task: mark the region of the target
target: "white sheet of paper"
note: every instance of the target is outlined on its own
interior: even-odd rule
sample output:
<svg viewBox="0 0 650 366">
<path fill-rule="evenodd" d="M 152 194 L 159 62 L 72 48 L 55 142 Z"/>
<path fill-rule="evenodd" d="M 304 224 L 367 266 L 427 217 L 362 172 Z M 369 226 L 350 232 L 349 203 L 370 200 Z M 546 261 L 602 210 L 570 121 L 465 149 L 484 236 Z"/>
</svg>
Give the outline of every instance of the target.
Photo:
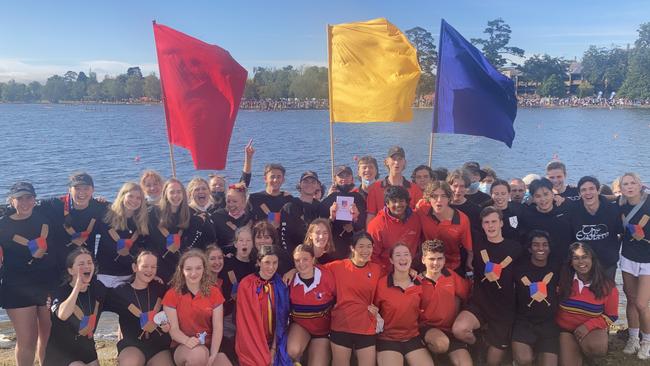
<svg viewBox="0 0 650 366">
<path fill-rule="evenodd" d="M 337 196 L 337 201 L 336 220 L 347 221 L 352 221 L 352 215 L 350 209 L 354 201 L 354 197 L 350 196 Z"/>
</svg>

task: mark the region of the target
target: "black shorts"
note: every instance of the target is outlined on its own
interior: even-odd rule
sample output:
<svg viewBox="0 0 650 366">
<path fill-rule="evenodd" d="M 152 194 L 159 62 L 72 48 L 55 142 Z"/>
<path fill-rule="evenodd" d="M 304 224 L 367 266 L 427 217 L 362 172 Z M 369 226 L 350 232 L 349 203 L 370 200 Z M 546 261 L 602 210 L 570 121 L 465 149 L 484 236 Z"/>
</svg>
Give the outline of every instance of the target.
<svg viewBox="0 0 650 366">
<path fill-rule="evenodd" d="M 420 336 L 417 336 L 405 341 L 396 341 L 377 339 L 376 345 L 377 349 L 377 352 L 388 351 L 392 351 L 397 352 L 405 356 L 409 353 L 416 350 L 425 348 L 424 342 Z"/>
<path fill-rule="evenodd" d="M 34 286 L 18 285 L 2 284 L 2 307 L 5 309 L 11 309 L 35 306 L 45 306 L 49 295 L 49 292 L 46 286 Z"/>
<path fill-rule="evenodd" d="M 331 331 L 329 337 L 331 342 L 340 346 L 352 349 L 358 350 L 372 346 L 376 346 L 376 335 L 368 335 L 358 334 L 343 332 Z"/>
<path fill-rule="evenodd" d="M 550 321 L 539 323 L 533 323 L 526 319 L 516 319 L 514 323 L 512 334 L 512 341 L 527 344 L 531 346 L 535 353 L 546 353 L 559 354 L 559 336 L 560 330 L 559 328 L 552 319 Z"/>
<path fill-rule="evenodd" d="M 446 353 L 450 353 L 456 351 L 460 349 L 468 349 L 468 345 L 461 341 L 456 338 L 451 331 L 441 330 L 443 329 L 436 328 L 446 335 L 449 340 L 449 347 Z M 420 336 L 426 346 L 425 336 L 430 329 L 434 329 L 436 327 L 426 325 L 421 327 L 420 328 Z"/>
<path fill-rule="evenodd" d="M 136 342 L 131 340 L 123 339 L 117 342 L 118 355 L 123 350 L 128 347 L 133 347 L 137 348 L 141 352 L 142 352 L 145 358 L 145 364 L 154 357 L 154 356 L 163 351 L 170 350 L 170 344 L 165 345 L 163 344 L 156 344 L 148 342 L 152 344 L 146 344 L 142 342 Z"/>
<path fill-rule="evenodd" d="M 513 319 L 500 319 L 492 316 L 488 313 L 482 310 L 479 306 L 470 303 L 465 309 L 474 315 L 479 321 L 482 328 L 486 328 L 485 334 L 487 343 L 491 346 L 501 350 L 503 350 L 509 347 L 511 342 Z"/>
<path fill-rule="evenodd" d="M 91 342 L 78 343 L 75 347 L 60 345 L 55 342 L 48 342 L 45 355 L 43 366 L 53 366 L 68 365 L 76 361 L 80 361 L 86 364 L 90 363 L 98 359 L 96 351 L 94 347 L 94 342 L 92 342 L 92 348 L 84 345 Z"/>
</svg>

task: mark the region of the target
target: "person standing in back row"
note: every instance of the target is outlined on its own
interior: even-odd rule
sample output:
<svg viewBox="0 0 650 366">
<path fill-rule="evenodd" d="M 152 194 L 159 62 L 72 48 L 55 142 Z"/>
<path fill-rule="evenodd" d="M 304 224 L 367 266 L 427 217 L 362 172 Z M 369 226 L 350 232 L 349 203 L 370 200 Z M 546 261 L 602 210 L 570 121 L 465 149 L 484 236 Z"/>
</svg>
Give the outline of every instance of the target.
<svg viewBox="0 0 650 366">
<path fill-rule="evenodd" d="M 263 191 L 250 194 L 249 199 L 249 208 L 253 221 L 268 221 L 272 223 L 277 230 L 280 226 L 281 219 L 280 211 L 285 204 L 291 201 L 292 197 L 288 192 L 280 190 L 284 182 L 286 171 L 282 165 L 273 163 L 265 165 L 264 174 L 265 190 Z"/>
<path fill-rule="evenodd" d="M 566 165 L 559 161 L 550 161 L 546 167 L 546 178 L 550 180 L 553 184 L 553 190 L 554 194 L 566 199 L 573 201 L 577 201 L 580 200 L 580 195 L 578 189 L 574 186 L 566 185 L 566 179 L 567 175 L 566 170 Z"/>
<path fill-rule="evenodd" d="M 403 148 L 399 146 L 394 146 L 389 149 L 384 163 L 388 170 L 388 176 L 384 179 L 373 183 L 368 190 L 367 205 L 367 217 L 366 222 L 369 223 L 379 212 L 385 206 L 384 197 L 384 190 L 390 186 L 400 186 L 404 188 L 409 192 L 410 199 L 410 206 L 413 210 L 416 204 L 422 197 L 422 192 L 417 185 L 408 181 L 403 175 L 404 170 L 407 162 L 405 156 L 405 152 Z"/>
</svg>

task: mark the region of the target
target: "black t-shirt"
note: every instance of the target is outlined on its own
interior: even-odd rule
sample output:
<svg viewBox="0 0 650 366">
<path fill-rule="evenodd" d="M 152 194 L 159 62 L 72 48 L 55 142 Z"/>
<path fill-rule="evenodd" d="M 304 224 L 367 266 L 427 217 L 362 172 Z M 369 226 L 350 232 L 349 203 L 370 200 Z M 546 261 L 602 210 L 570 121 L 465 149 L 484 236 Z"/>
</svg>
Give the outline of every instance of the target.
<svg viewBox="0 0 650 366">
<path fill-rule="evenodd" d="M 249 205 L 248 209 L 254 222 L 266 220 L 274 222 L 279 228 L 280 220 L 280 216 L 279 214 L 283 206 L 291 200 L 292 196 L 288 193 L 283 191 L 277 196 L 273 196 L 264 191 L 253 193 L 249 195 Z"/>
<path fill-rule="evenodd" d="M 219 278 L 223 279 L 222 292 L 225 299 L 224 308 L 224 315 L 231 314 L 235 306 L 235 302 L 232 296 L 232 288 L 234 284 L 238 284 L 243 278 L 250 274 L 254 273 L 256 269 L 254 260 L 251 258 L 251 262 L 244 262 L 234 257 L 228 258 L 227 256 L 224 260 L 224 266 L 222 270 L 219 274 Z"/>
<path fill-rule="evenodd" d="M 551 251 L 549 261 L 559 264 L 564 263 L 567 259 L 569 246 L 573 241 L 573 234 L 569 220 L 569 215 L 562 210 L 555 207 L 548 213 L 542 213 L 537 210 L 536 205 L 533 204 L 524 208 L 522 217 L 523 225 L 523 235 L 526 237 L 531 230 L 542 230 L 548 232 L 550 236 L 550 243 Z"/>
<path fill-rule="evenodd" d="M 304 202 L 298 198 L 294 198 L 284 205 L 281 210 L 281 223 L 279 232 L 280 236 L 280 245 L 291 254 L 296 246 L 303 243 L 308 227 L 312 220 L 318 217 L 319 203 L 316 199 L 311 202 Z"/>
<path fill-rule="evenodd" d="M 492 243 L 484 238 L 480 238 L 472 244 L 474 255 L 473 259 L 474 273 L 473 291 L 470 302 L 480 308 L 484 312 L 494 318 L 506 320 L 512 320 L 515 307 L 514 270 L 516 263 L 522 253 L 522 246 L 517 242 L 506 238 L 501 243 Z"/>
<path fill-rule="evenodd" d="M 636 214 L 634 215 L 626 226 L 624 232 L 621 255 L 630 260 L 641 263 L 650 263 L 650 234 L 650 223 L 647 222 L 650 220 L 650 199 L 649 197 Z M 626 216 L 630 213 L 634 206 L 629 204 L 621 205 L 622 215 Z M 645 225 L 640 225 L 641 221 Z"/>
<path fill-rule="evenodd" d="M 216 237 L 217 244 L 223 249 L 225 253 L 234 253 L 234 237 L 236 229 L 245 226 L 251 222 L 251 215 L 245 211 L 243 215 L 236 219 L 230 216 L 225 209 L 219 209 L 212 214 L 212 220 Z"/>
<path fill-rule="evenodd" d="M 535 265 L 529 260 L 521 260 L 515 267 L 515 282 L 516 300 L 517 304 L 516 309 L 516 317 L 528 320 L 536 324 L 547 322 L 554 322 L 555 313 L 558 305 L 557 296 L 557 287 L 559 279 L 559 273 L 556 266 L 552 264 L 548 264 L 542 268 Z"/>
<path fill-rule="evenodd" d="M 571 201 L 578 201 L 581 199 L 578 188 L 574 186 L 567 185 L 565 191 L 559 194 L 559 196 Z"/>
<path fill-rule="evenodd" d="M 83 209 L 75 209 L 69 194 L 59 197 L 41 200 L 35 209 L 40 211 L 49 219 L 52 224 L 53 234 L 56 241 L 61 245 L 64 250 L 59 251 L 59 255 L 57 259 L 58 265 L 61 270 L 65 270 L 65 261 L 69 253 L 76 248 L 80 246 L 85 246 L 95 257 L 95 237 L 99 232 L 99 225 L 106 215 L 108 204 L 107 202 L 99 202 L 95 199 L 91 199 L 87 207 Z"/>
<path fill-rule="evenodd" d="M 0 221 L 0 246 L 3 252 L 2 281 L 3 285 L 22 286 L 36 286 L 40 288 L 44 285 L 48 288 L 53 288 L 62 279 L 56 263 L 57 253 L 61 249 L 53 239 L 51 233 L 51 226 L 46 217 L 34 211 L 30 217 L 20 220 L 15 220 L 8 216 L 3 217 Z"/>
<path fill-rule="evenodd" d="M 467 200 L 473 203 L 479 207 L 484 207 L 491 200 L 491 196 L 483 192 L 479 191 L 476 192 L 472 194 L 466 194 L 465 197 Z"/>
<path fill-rule="evenodd" d="M 127 221 L 127 230 L 117 230 L 113 228 L 108 224 L 102 221 L 98 227 L 100 238 L 97 250 L 97 257 L 98 273 L 107 275 L 118 276 L 126 276 L 132 274 L 133 257 L 137 254 L 139 250 L 145 246 L 147 237 L 141 234 L 137 231 L 137 227 L 133 219 L 129 218 Z"/>
<path fill-rule="evenodd" d="M 367 204 L 365 199 L 361 193 L 357 192 L 333 192 L 320 202 L 319 207 L 319 218 L 330 218 L 330 208 L 336 201 L 338 196 L 348 196 L 354 198 L 354 202 L 359 212 L 359 216 L 357 222 L 353 222 L 338 220 L 331 221 L 331 226 L 335 250 L 330 256 L 335 259 L 343 259 L 348 257 L 350 250 L 349 248 L 352 243 L 352 237 L 355 232 L 365 230 L 366 226 L 367 208 Z"/>
<path fill-rule="evenodd" d="M 107 290 L 101 282 L 93 278 L 92 282 L 86 291 L 78 294 L 75 311 L 67 320 L 63 321 L 56 314 L 60 306 L 70 295 L 73 289 L 69 283 L 65 283 L 57 288 L 53 297 L 51 309 L 52 313 L 52 326 L 47 348 L 61 349 L 66 351 L 70 354 L 78 354 L 83 355 L 91 352 L 95 352 L 94 332 L 102 311 L 103 305 Z"/>
<path fill-rule="evenodd" d="M 120 327 L 123 338 L 120 342 L 125 346 L 136 346 L 140 348 L 147 348 L 154 349 L 169 348 L 171 341 L 170 335 L 161 331 L 153 321 L 153 317 L 162 310 L 162 300 L 166 291 L 166 287 L 153 280 L 146 289 L 135 290 L 130 283 L 123 284 L 113 289 L 109 289 L 104 306 L 104 309 L 118 314 Z"/>
<path fill-rule="evenodd" d="M 601 263 L 606 268 L 615 266 L 619 258 L 620 243 L 618 235 L 622 233 L 622 222 L 619 204 L 608 202 L 604 197 L 600 196 L 599 208 L 594 215 L 587 211 L 582 201 L 578 201 L 569 207 L 569 216 L 575 241 L 587 243 L 591 246 Z"/>
<path fill-rule="evenodd" d="M 480 215 L 481 209 L 479 206 L 472 202 L 468 198 L 464 203 L 459 205 L 450 203 L 450 207 L 457 209 L 464 213 L 468 217 L 470 221 L 470 225 L 473 232 L 473 236 L 478 233 L 479 234 L 483 232 L 481 225 Z"/>
<path fill-rule="evenodd" d="M 522 227 L 521 218 L 524 210 L 524 206 L 522 204 L 514 202 L 509 202 L 507 208 L 504 210 L 502 210 L 503 218 L 503 224 L 502 233 L 505 238 L 511 239 L 519 242 L 523 242 L 525 240 L 522 236 L 523 229 Z"/>
</svg>

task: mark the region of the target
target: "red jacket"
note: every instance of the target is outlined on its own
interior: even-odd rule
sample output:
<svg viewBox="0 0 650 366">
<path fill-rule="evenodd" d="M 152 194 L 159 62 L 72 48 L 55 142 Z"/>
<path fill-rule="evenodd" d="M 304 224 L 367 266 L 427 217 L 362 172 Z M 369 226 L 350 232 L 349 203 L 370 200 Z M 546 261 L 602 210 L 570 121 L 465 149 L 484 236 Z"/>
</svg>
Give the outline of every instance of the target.
<svg viewBox="0 0 650 366">
<path fill-rule="evenodd" d="M 367 231 L 374 240 L 373 251 L 371 261 L 375 263 L 380 264 L 385 272 L 390 272 L 392 266 L 389 259 L 390 255 L 390 251 L 396 243 L 401 242 L 407 245 L 414 259 L 421 243 L 421 225 L 419 217 L 413 213 L 410 209 L 407 209 L 406 217 L 403 221 L 390 215 L 388 208 L 384 207 L 375 218 L 372 219 L 368 225 Z"/>
</svg>

